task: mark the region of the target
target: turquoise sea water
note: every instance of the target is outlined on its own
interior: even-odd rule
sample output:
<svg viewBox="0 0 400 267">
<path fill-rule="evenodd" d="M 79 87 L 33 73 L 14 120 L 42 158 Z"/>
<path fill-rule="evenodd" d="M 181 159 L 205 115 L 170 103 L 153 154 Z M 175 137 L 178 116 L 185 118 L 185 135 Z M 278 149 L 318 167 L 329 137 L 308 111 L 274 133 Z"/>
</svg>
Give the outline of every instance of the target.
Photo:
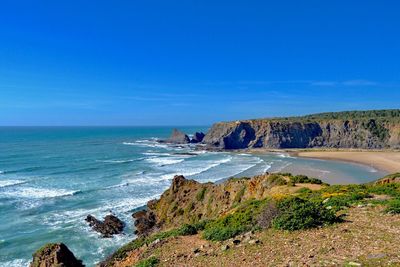
<svg viewBox="0 0 400 267">
<path fill-rule="evenodd" d="M 168 137 L 173 127 L 61 127 L 57 128 L 45 127 L 1 127 L 0 135 L 0 266 L 27 266 L 33 252 L 47 242 L 64 242 L 88 267 L 103 259 L 118 247 L 134 238 L 133 229 L 132 211 L 142 206 L 149 200 L 157 197 L 168 187 L 174 175 L 179 174 L 202 182 L 216 181 L 234 176 L 247 176 L 268 171 L 272 172 L 290 169 L 295 172 L 311 173 L 329 182 L 366 182 L 380 177 L 385 174 L 368 167 L 346 163 L 294 158 L 282 153 L 261 154 L 209 152 L 202 150 L 195 150 L 193 146 L 174 146 L 156 143 L 156 139 Z M 106 239 L 102 238 L 88 227 L 84 220 L 89 213 L 101 218 L 111 211 L 126 222 L 125 234 Z M 208 127 L 180 127 L 184 132 L 206 131 Z M 339 175 L 342 179 L 336 179 Z"/>
</svg>

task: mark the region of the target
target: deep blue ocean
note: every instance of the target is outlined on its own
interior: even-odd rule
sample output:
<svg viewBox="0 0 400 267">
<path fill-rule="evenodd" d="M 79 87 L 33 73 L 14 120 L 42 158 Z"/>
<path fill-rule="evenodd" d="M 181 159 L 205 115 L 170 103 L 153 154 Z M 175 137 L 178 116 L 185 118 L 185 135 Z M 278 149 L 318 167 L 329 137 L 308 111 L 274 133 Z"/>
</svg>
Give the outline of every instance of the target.
<svg viewBox="0 0 400 267">
<path fill-rule="evenodd" d="M 189 146 L 175 146 L 156 143 L 157 138 L 165 138 L 169 136 L 173 127 L 0 127 L 0 266 L 27 266 L 34 251 L 48 242 L 63 242 L 88 266 L 93 266 L 120 246 L 135 238 L 132 213 L 137 208 L 145 205 L 147 201 L 158 197 L 169 186 L 174 175 L 181 174 L 201 182 L 217 181 L 234 176 L 249 176 L 267 171 L 271 172 L 289 170 L 296 172 L 309 174 L 321 178 L 330 183 L 357 183 L 370 181 L 386 174 L 366 166 L 338 162 L 295 158 L 283 153 L 257 154 L 239 153 L 209 152 Z M 84 220 L 89 213 L 101 218 L 111 212 L 126 222 L 125 233 L 105 240 L 90 229 Z M 180 127 L 185 133 L 192 134 L 196 131 L 207 131 L 207 127 Z"/>
</svg>

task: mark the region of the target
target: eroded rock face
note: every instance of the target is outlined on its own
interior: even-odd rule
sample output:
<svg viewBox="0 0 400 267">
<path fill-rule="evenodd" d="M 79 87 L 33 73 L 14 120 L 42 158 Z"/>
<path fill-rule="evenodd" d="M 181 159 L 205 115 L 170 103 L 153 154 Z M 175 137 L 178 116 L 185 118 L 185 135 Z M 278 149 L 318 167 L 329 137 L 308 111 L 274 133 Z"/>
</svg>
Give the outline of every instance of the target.
<svg viewBox="0 0 400 267">
<path fill-rule="evenodd" d="M 109 238 L 107 237 L 112 237 L 112 235 L 119 234 L 123 233 L 124 223 L 114 215 L 108 215 L 104 218 L 104 222 L 97 219 L 93 216 L 89 214 L 85 220 L 90 224 L 88 225 L 92 227 L 92 229 L 102 234 L 102 237 Z"/>
<path fill-rule="evenodd" d="M 168 139 L 164 141 L 168 143 L 179 144 L 186 144 L 190 143 L 190 138 L 186 134 L 182 132 L 177 129 L 173 129 L 172 133 L 169 139 Z"/>
<path fill-rule="evenodd" d="M 196 132 L 193 136 L 193 138 L 189 141 L 192 143 L 201 143 L 203 140 L 205 136 L 206 135 L 202 132 Z"/>
<path fill-rule="evenodd" d="M 62 243 L 50 243 L 41 248 L 33 254 L 33 260 L 30 265 L 30 267 L 83 267 L 82 261 L 77 259 L 76 258 L 73 253 L 69 250 L 67 246 Z"/>
<path fill-rule="evenodd" d="M 147 211 L 142 211 L 134 214 L 135 224 L 139 235 L 151 233 L 153 231 L 176 228 L 181 226 L 186 223 L 190 224 L 196 221 L 211 219 L 226 213 L 234 205 L 250 199 L 264 199 L 272 190 L 267 186 L 267 181 L 269 174 L 264 175 L 256 176 L 251 179 L 230 179 L 223 183 L 218 184 L 208 183 L 200 183 L 196 181 L 187 179 L 183 176 L 175 176 L 169 189 L 164 192 L 159 199 L 148 202 L 147 207 Z"/>
<path fill-rule="evenodd" d="M 141 236 L 146 236 L 153 232 L 154 229 L 156 225 L 157 220 L 156 219 L 156 215 L 150 210 L 144 210 L 134 213 L 132 216 L 135 221 L 134 224 L 136 228 L 135 233 L 136 235 Z"/>
<path fill-rule="evenodd" d="M 387 123 L 379 122 L 372 119 L 366 121 L 346 120 L 328 120 L 316 122 L 302 121 L 268 120 L 236 121 L 238 122 L 215 123 L 204 138 L 203 142 L 211 147 L 226 149 L 261 148 L 311 148 L 316 147 L 339 148 L 358 148 L 367 149 L 400 148 L 400 126 L 394 123 Z"/>
</svg>

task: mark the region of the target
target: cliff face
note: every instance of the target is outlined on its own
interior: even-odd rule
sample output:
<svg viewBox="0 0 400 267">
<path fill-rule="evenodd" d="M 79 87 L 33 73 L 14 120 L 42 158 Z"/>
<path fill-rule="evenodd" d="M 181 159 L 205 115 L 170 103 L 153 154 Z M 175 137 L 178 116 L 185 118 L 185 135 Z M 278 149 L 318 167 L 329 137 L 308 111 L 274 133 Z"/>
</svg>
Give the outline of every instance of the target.
<svg viewBox="0 0 400 267">
<path fill-rule="evenodd" d="M 225 149 L 264 148 L 313 148 L 317 147 L 336 148 L 350 148 L 371 149 L 394 148 L 400 148 L 400 125 L 395 122 L 386 122 L 373 119 L 361 120 L 322 120 L 318 121 L 302 120 L 259 120 L 218 123 L 214 124 L 202 141 L 210 146 Z"/>
</svg>

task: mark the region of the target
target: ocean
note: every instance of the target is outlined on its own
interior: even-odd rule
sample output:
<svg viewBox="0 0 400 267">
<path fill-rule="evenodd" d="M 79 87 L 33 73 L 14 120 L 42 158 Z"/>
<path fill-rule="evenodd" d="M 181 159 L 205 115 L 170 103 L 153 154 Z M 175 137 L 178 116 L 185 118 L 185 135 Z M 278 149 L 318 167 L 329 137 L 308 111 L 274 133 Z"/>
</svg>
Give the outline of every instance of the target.
<svg viewBox="0 0 400 267">
<path fill-rule="evenodd" d="M 367 166 L 339 162 L 296 158 L 284 153 L 254 154 L 244 153 L 210 152 L 195 148 L 191 145 L 178 146 L 158 143 L 157 138 L 167 138 L 174 127 L 0 127 L 0 266 L 28 266 L 33 252 L 48 242 L 63 242 L 88 266 L 93 266 L 123 244 L 135 239 L 132 212 L 146 204 L 149 200 L 159 197 L 164 190 L 168 188 L 174 175 L 181 174 L 201 182 L 217 182 L 230 177 L 250 176 L 268 171 L 272 172 L 289 170 L 293 172 L 311 174 L 329 183 L 358 183 L 371 181 L 386 174 Z M 125 234 L 106 239 L 90 229 L 84 220 L 89 213 L 100 219 L 112 211 L 126 223 Z M 197 131 L 207 131 L 207 127 L 179 127 L 182 131 L 191 134 Z"/>
</svg>

